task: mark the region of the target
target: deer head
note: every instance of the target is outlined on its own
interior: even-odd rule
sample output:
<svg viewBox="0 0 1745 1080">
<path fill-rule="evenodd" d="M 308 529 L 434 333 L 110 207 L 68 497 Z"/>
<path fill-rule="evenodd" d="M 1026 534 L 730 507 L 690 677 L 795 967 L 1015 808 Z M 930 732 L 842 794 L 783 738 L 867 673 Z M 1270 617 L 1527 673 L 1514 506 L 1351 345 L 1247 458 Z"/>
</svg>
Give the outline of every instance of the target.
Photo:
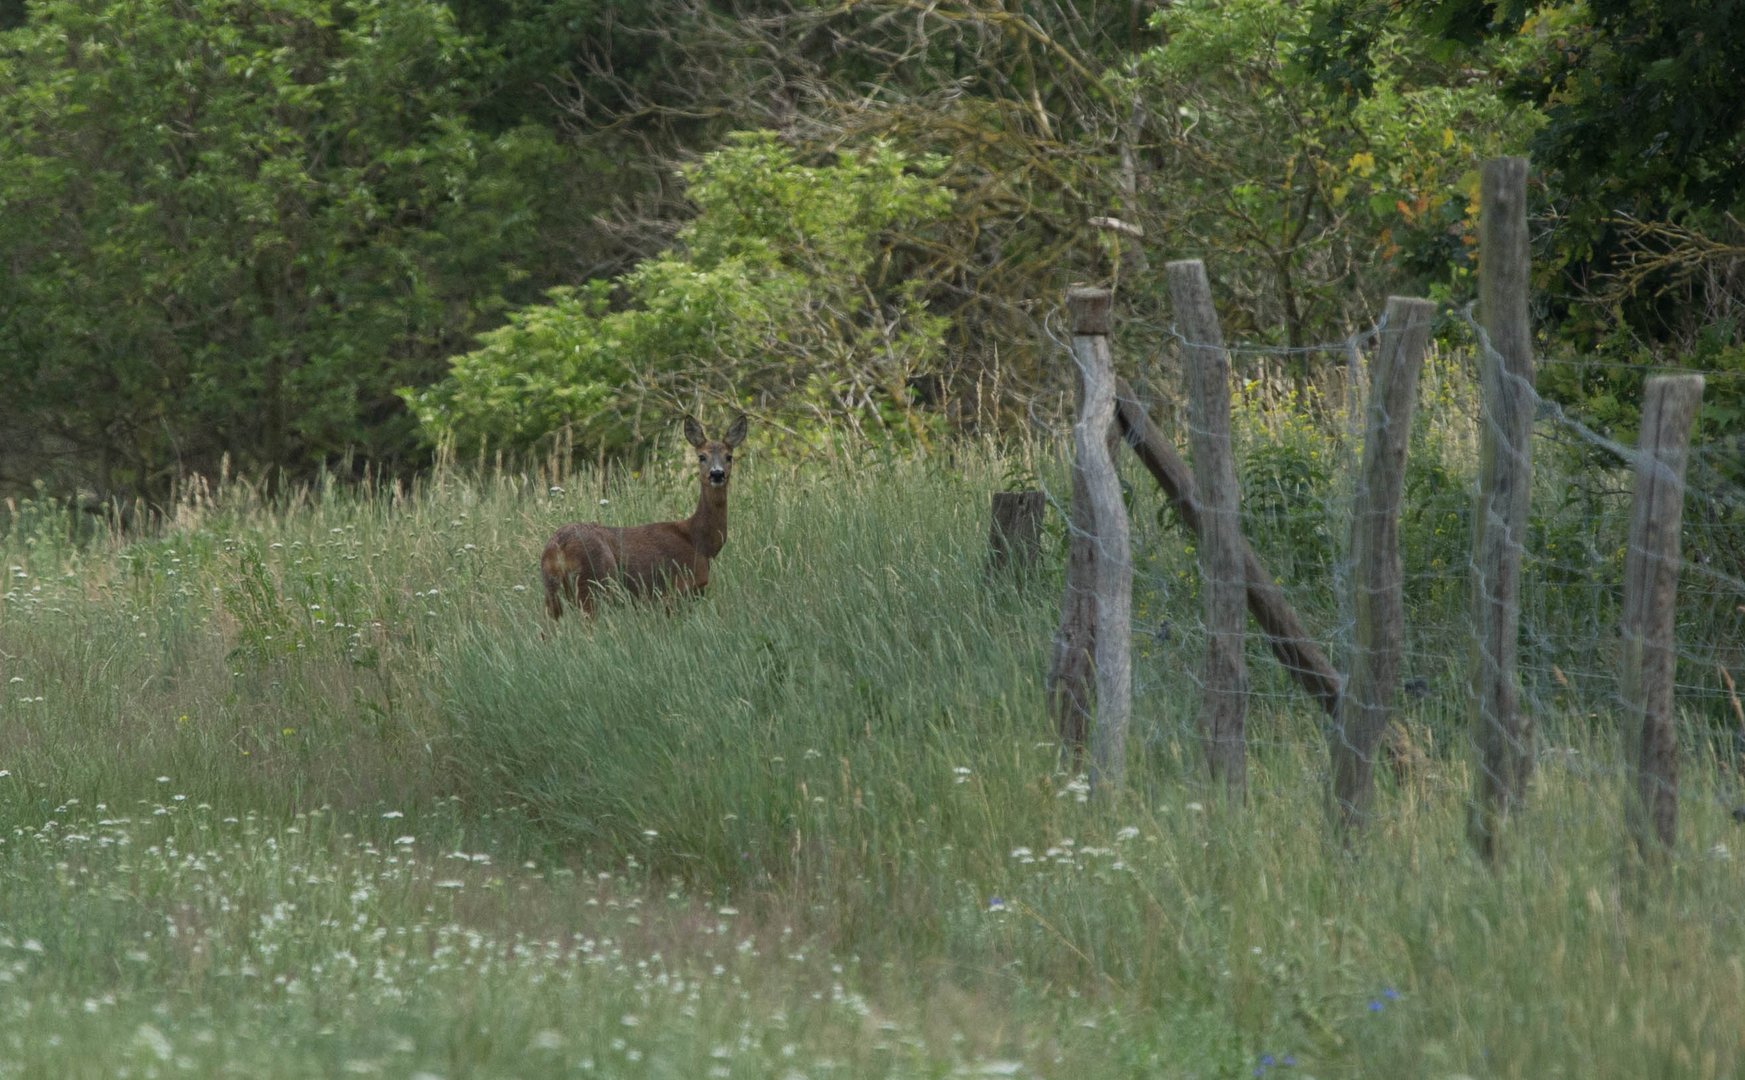
<svg viewBox="0 0 1745 1080">
<path fill-rule="evenodd" d="M 732 450 L 742 442 L 746 434 L 748 423 L 747 417 L 741 413 L 732 424 L 720 441 L 709 440 L 703 427 L 695 418 L 687 416 L 684 421 L 684 433 L 689 443 L 697 450 L 702 480 L 711 487 L 724 488 L 729 481 L 733 457 Z"/>
</svg>

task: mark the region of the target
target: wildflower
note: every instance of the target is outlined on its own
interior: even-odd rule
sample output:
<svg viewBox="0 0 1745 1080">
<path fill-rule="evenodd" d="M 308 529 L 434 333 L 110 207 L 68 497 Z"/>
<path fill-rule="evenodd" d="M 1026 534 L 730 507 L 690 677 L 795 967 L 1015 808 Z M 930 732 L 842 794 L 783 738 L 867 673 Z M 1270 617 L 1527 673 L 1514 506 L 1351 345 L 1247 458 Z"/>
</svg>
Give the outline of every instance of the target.
<svg viewBox="0 0 1745 1080">
<path fill-rule="evenodd" d="M 1006 910 L 1006 905 L 1003 899 L 997 895 L 989 898 L 987 910 L 991 912 L 996 912 Z"/>
<path fill-rule="evenodd" d="M 136 1030 L 135 1040 L 151 1053 L 160 1061 L 168 1061 L 174 1054 L 174 1046 L 165 1034 L 151 1024 L 143 1024 Z"/>
</svg>

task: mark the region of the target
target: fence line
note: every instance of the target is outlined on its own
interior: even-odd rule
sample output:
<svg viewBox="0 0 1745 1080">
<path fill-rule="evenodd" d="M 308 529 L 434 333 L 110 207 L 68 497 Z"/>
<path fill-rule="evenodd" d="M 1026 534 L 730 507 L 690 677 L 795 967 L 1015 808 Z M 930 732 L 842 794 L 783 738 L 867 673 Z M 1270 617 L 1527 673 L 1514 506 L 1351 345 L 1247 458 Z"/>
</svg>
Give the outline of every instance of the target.
<svg viewBox="0 0 1745 1080">
<path fill-rule="evenodd" d="M 1561 773 L 1628 775 L 1632 766 L 1582 758 L 1579 744 L 1536 746 L 1532 716 L 1598 717 L 1627 702 L 1621 687 L 1623 560 L 1637 558 L 1642 545 L 1623 530 L 1621 464 L 1641 463 L 1649 452 L 1621 447 L 1592 422 L 1539 396 L 1533 385 L 1531 354 L 1511 362 L 1496 345 L 1510 337 L 1525 340 L 1525 298 L 1516 324 L 1472 326 L 1483 397 L 1476 411 L 1466 408 L 1461 371 L 1446 353 L 1431 352 L 1423 386 L 1432 460 L 1398 459 L 1398 474 L 1382 483 L 1368 473 L 1377 427 L 1401 438 L 1414 427 L 1409 398 L 1390 401 L 1380 374 L 1403 316 L 1390 311 L 1370 330 L 1317 348 L 1340 358 L 1353 375 L 1347 391 L 1366 406 L 1365 465 L 1347 503 L 1332 503 L 1327 475 L 1290 490 L 1285 473 L 1303 460 L 1277 451 L 1289 439 L 1338 441 L 1339 431 L 1293 427 L 1289 416 L 1266 415 L 1266 434 L 1257 435 L 1251 410 L 1237 430 L 1243 502 L 1230 516 L 1260 530 L 1239 537 L 1235 565 L 1193 576 L 1137 517 L 1135 612 L 1127 634 L 1135 642 L 1133 688 L 1147 746 L 1170 734 L 1172 712 L 1183 740 L 1218 750 L 1182 693 L 1155 694 L 1182 679 L 1203 702 L 1230 692 L 1222 675 L 1178 661 L 1161 668 L 1138 662 L 1219 641 L 1214 620 L 1185 619 L 1173 593 L 1233 592 L 1243 599 L 1284 672 L 1328 712 L 1334 809 L 1367 820 L 1369 782 L 1355 771 L 1377 755 L 1366 728 L 1355 734 L 1360 678 L 1374 679 L 1377 701 L 1411 718 L 1413 741 L 1396 743 L 1388 727 L 1382 749 L 1396 763 L 1421 749 L 1440 758 L 1434 741 L 1451 733 L 1434 721 L 1468 708 L 1461 738 L 1480 744 L 1469 821 L 1480 852 L 1494 860 L 1508 815 L 1522 804 L 1536 760 Z M 1692 572 L 1681 601 L 1704 634 L 1672 643 L 1668 686 L 1684 709 L 1704 714 L 1745 752 L 1745 713 L 1730 675 L 1745 665 L 1745 502 L 1722 449 L 1696 442 L 1689 453 L 1691 551 L 1682 565 Z M 1207 516 L 1187 467 L 1128 385 L 1118 385 L 1115 413 L 1121 432 L 1205 557 Z M 1386 537 L 1359 538 L 1391 482 L 1403 486 L 1401 509 L 1413 524 L 1394 529 L 1412 548 L 1401 553 L 1394 596 L 1409 595 L 1415 613 L 1467 604 L 1465 619 L 1372 624 L 1365 605 L 1384 593 Z M 1486 437 L 1493 466 L 1530 464 L 1533 440 L 1561 437 L 1606 451 L 1575 466 L 1560 458 L 1557 486 L 1543 480 L 1529 515 L 1530 472 L 1491 480 L 1487 505 L 1468 494 L 1469 454 Z M 1224 344 L 1187 319 L 1163 331 L 1189 355 L 1304 351 Z M 1280 736 L 1264 727 L 1256 744 L 1253 711 L 1281 694 L 1273 668 L 1246 684 L 1243 740 L 1252 748 Z M 1451 534 L 1462 532 L 1482 550 L 1489 521 L 1489 548 L 1515 560 L 1510 586 Z M 1494 629 L 1463 677 L 1459 670 L 1460 642 L 1475 639 L 1468 620 L 1488 612 Z M 1186 439 L 1201 462 L 1200 441 L 1219 426 L 1201 406 L 1189 409 Z M 1304 596 L 1321 626 L 1307 631 L 1291 596 Z M 1345 555 L 1331 551 L 1346 514 L 1354 531 Z M 1367 390 L 1358 379 L 1369 347 L 1380 344 Z M 1320 545 L 1282 543 L 1267 532 L 1304 535 Z M 1347 590 L 1325 589 L 1327 575 L 1350 574 Z M 1083 527 L 1075 513 L 1071 526 L 1076 547 Z M 1468 436 L 1449 424 L 1468 416 Z"/>
</svg>

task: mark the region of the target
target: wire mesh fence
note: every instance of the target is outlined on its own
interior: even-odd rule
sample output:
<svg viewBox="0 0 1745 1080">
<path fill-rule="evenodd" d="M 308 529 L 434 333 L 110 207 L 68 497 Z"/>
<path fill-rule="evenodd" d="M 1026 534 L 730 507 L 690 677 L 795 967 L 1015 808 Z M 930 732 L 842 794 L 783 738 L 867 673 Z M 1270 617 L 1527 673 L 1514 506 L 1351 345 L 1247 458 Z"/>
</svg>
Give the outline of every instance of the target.
<svg viewBox="0 0 1745 1080">
<path fill-rule="evenodd" d="M 1513 681 L 1532 736 L 1521 749 L 1543 772 L 1583 780 L 1627 778 L 1635 722 L 1625 688 L 1624 587 L 1635 471 L 1641 459 L 1633 431 L 1618 430 L 1577 402 L 1553 400 L 1526 384 L 1514 387 L 1530 409 L 1531 480 L 1525 533 L 1519 537 L 1518 664 Z M 1346 339 L 1306 348 L 1228 345 L 1232 369 L 1231 439 L 1237 459 L 1243 536 L 1301 621 L 1305 634 L 1344 679 L 1358 658 L 1352 516 L 1363 492 L 1360 471 L 1371 366 L 1388 326 L 1381 320 Z M 1474 691 L 1475 492 L 1485 414 L 1479 386 L 1490 343 L 1468 310 L 1443 310 L 1423 371 L 1409 433 L 1398 538 L 1405 615 L 1393 712 L 1405 740 L 1386 751 L 1418 755 L 1424 767 L 1450 780 L 1477 767 L 1472 747 L 1483 709 Z M 1745 714 L 1736 682 L 1745 660 L 1745 472 L 1738 443 L 1698 422 L 1689 448 L 1675 613 L 1674 688 L 1680 742 L 1686 756 L 1718 767 L 1724 794 L 1745 750 Z M 1135 735 L 1153 753 L 1205 755 L 1200 719 L 1206 630 L 1200 602 L 1206 585 L 1196 559 L 1198 536 L 1125 450 L 1117 453 L 1133 527 L 1133 717 Z M 1266 634 L 1248 633 L 1247 740 L 1251 754 L 1334 734 L 1334 720 L 1268 652 Z M 1134 373 L 1138 405 L 1179 449 L 1193 441 L 1182 376 L 1185 341 L 1174 325 L 1121 327 L 1116 364 Z M 1538 359 L 1541 376 L 1554 385 L 1579 385 L 1596 374 L 1630 387 L 1680 368 L 1635 366 L 1552 354 Z M 1071 494 L 1055 485 L 1047 498 L 1064 511 Z M 1065 353 L 1064 327 L 1049 325 Z"/>
</svg>

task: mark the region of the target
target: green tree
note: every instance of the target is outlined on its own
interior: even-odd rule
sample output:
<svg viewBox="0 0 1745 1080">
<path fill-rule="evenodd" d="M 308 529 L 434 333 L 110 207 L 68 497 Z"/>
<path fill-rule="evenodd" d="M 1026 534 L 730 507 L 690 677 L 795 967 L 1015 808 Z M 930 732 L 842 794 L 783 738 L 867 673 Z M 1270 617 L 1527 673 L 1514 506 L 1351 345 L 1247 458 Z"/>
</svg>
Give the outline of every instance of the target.
<svg viewBox="0 0 1745 1080">
<path fill-rule="evenodd" d="M 1736 0 L 1600 0 L 1536 6 L 1517 0 L 1441 0 L 1408 8 L 1410 24 L 1444 54 L 1455 55 L 1503 98 L 1544 113 L 1529 149 L 1551 212 L 1539 246 L 1550 325 L 1579 348 L 1653 355 L 1688 351 L 1716 356 L 1745 343 L 1745 291 L 1736 285 L 1745 189 L 1745 98 L 1737 92 L 1745 73 L 1745 5 Z M 1394 7 L 1379 0 L 1329 0 L 1309 46 L 1318 72 L 1367 98 L 1392 59 L 1375 49 L 1375 37 L 1352 29 L 1386 18 Z M 1488 61 L 1496 43 L 1506 43 L 1515 62 L 1503 67 Z"/>
<path fill-rule="evenodd" d="M 928 422 L 911 406 L 910 383 L 937 363 L 942 321 L 924 311 L 915 282 L 892 276 L 887 255 L 891 231 L 917 229 L 941 217 L 951 200 L 934 178 L 944 163 L 879 146 L 811 165 L 770 132 L 740 134 L 684 172 L 697 216 L 680 230 L 675 247 L 618 278 L 552 290 L 548 302 L 511 312 L 507 325 L 482 335 L 480 348 L 453 358 L 447 378 L 428 388 L 402 391 L 434 439 L 450 439 L 466 450 L 486 446 L 523 451 L 566 429 L 582 451 L 621 451 L 641 437 L 641 419 L 664 426 L 672 410 L 703 396 L 749 403 L 798 423 L 821 414 L 880 438 L 925 439 Z"/>
<path fill-rule="evenodd" d="M 1165 41 L 1146 51 L 1132 81 L 1157 123 L 1157 158 L 1148 205 L 1156 208 L 1147 229 L 1174 238 L 1174 257 L 1206 257 L 1229 300 L 1235 334 L 1297 346 L 1338 339 L 1375 315 L 1387 291 L 1445 286 L 1450 263 L 1460 265 L 1482 158 L 1522 147 L 1540 118 L 1533 111 L 1513 108 L 1497 94 L 1496 80 L 1473 80 L 1423 43 L 1406 17 L 1377 5 L 1355 20 L 1322 5 L 1269 0 L 1179 0 L 1155 16 Z M 1505 68 L 1523 61 L 1513 42 L 1499 42 L 1467 61 Z M 1340 67 L 1334 59 L 1359 47 L 1367 65 Z"/>
<path fill-rule="evenodd" d="M 541 188 L 563 159 L 547 133 L 521 127 L 484 137 L 462 118 L 473 75 L 468 43 L 442 4 L 420 0 L 40 0 L 23 26 L 0 35 L 0 248 L 11 271 L 0 280 L 0 364 L 8 438 L 0 453 L 11 483 L 39 475 L 108 492 L 160 496 L 180 471 L 215 471 L 226 454 L 238 471 L 302 477 L 346 454 L 384 462 L 422 451 L 395 389 L 426 379 L 543 264 L 542 227 L 556 212 Z"/>
<path fill-rule="evenodd" d="M 951 415 L 989 422 L 1028 422 L 1035 399 L 1058 400 L 1072 382 L 1042 322 L 1070 283 L 1108 279 L 1112 267 L 1092 219 L 1107 215 L 1133 219 L 1133 168 L 1122 168 L 1123 148 L 1131 150 L 1133 104 L 1106 86 L 1105 72 L 1122 69 L 1140 40 L 1151 40 L 1141 9 L 1128 0 L 1059 0 L 1013 5 L 989 0 L 856 0 L 689 0 L 679 4 L 619 3 L 612 27 L 583 49 L 570 89 L 568 123 L 582 145 L 607 155 L 643 140 L 611 181 L 661 163 L 662 154 L 682 159 L 710 151 L 732 130 L 770 129 L 807 162 L 863 155 L 882 145 L 944 162 L 937 180 L 953 194 L 953 213 L 909 233 L 897 225 L 884 246 L 885 274 L 919 282 L 930 312 L 947 317 L 942 365 L 926 379 L 925 399 Z M 668 168 L 632 192 L 609 218 L 625 244 L 651 259 L 669 245 L 677 223 L 689 219 L 685 191 Z"/>
</svg>

